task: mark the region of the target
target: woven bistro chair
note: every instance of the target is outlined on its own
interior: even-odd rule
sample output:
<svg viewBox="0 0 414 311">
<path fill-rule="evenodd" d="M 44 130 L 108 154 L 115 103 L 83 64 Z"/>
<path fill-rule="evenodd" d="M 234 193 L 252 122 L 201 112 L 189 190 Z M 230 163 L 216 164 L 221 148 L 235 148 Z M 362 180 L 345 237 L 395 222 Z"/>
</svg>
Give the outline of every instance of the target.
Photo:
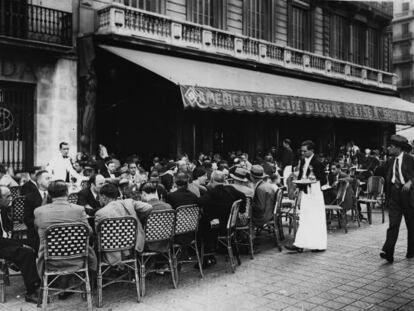
<svg viewBox="0 0 414 311">
<path fill-rule="evenodd" d="M 176 209 L 176 214 L 174 236 L 173 248 L 174 256 L 177 259 L 175 263 L 177 264 L 190 263 L 197 263 L 199 268 L 200 275 L 202 278 L 204 277 L 202 267 L 202 263 L 198 247 L 197 239 L 197 235 L 200 216 L 200 210 L 198 205 L 186 205 L 180 206 Z M 196 260 L 184 259 L 180 259 L 184 252 L 186 246 L 191 248 L 195 252 L 196 256 Z M 176 281 L 178 285 L 179 277 L 177 272 L 177 276 Z M 177 271 L 179 270 L 175 268 Z"/>
<path fill-rule="evenodd" d="M 236 237 L 236 226 L 241 200 L 236 200 L 232 205 L 226 228 L 226 234 L 217 236 L 218 242 L 227 248 L 231 270 L 234 274 L 236 268 L 235 257 L 236 257 L 238 265 L 241 265 Z M 233 253 L 233 247 L 235 251 Z"/>
<path fill-rule="evenodd" d="M 102 289 L 114 283 L 130 283 L 135 284 L 137 293 L 137 302 L 141 300 L 139 285 L 138 268 L 135 249 L 137 236 L 137 230 L 138 226 L 137 221 L 134 217 L 126 217 L 108 218 L 99 222 L 97 226 L 97 235 L 98 241 L 97 245 L 98 255 L 97 292 L 98 299 L 97 304 L 100 309 L 102 306 Z M 111 270 L 112 266 L 106 262 L 104 257 L 106 252 L 129 252 L 119 263 L 126 267 L 127 271 L 123 274 L 115 278 L 110 278 L 105 274 Z M 134 279 L 130 280 L 125 278 L 131 276 L 129 272 L 134 271 Z"/>
<path fill-rule="evenodd" d="M 283 216 L 282 209 L 283 189 L 278 189 L 276 192 L 275 197 L 275 201 L 272 219 L 265 224 L 265 225 L 268 229 L 273 234 L 275 241 L 275 245 L 278 247 L 279 251 L 283 251 L 282 250 L 280 243 L 281 237 L 283 235 L 282 218 Z"/>
<path fill-rule="evenodd" d="M 137 259 L 139 266 L 140 264 L 139 276 L 141 295 L 143 298 L 145 294 L 145 279 L 148 273 L 158 271 L 157 269 L 147 269 L 146 265 L 151 258 L 156 255 L 160 255 L 167 259 L 169 264 L 169 268 L 168 271 L 170 271 L 174 288 L 177 288 L 177 272 L 175 268 L 176 266 L 174 252 L 171 251 L 171 247 L 174 234 L 175 212 L 174 210 L 153 211 L 148 217 L 145 226 L 145 244 L 144 251 L 138 254 Z M 168 243 L 168 250 L 165 252 L 152 251 L 148 250 L 147 245 L 154 242 L 164 242 Z"/>
<path fill-rule="evenodd" d="M 252 207 L 251 200 L 252 202 L 252 197 L 246 196 L 246 203 L 247 219 L 245 219 L 245 224 L 243 225 L 242 226 L 239 222 L 236 227 L 237 241 L 238 245 L 246 246 L 249 248 L 250 258 L 254 260 L 254 227 L 252 219 Z M 248 242 L 240 242 L 240 238 L 244 238 Z"/>
<path fill-rule="evenodd" d="M 9 188 L 13 199 L 17 198 L 17 197 L 21 196 L 21 186 L 14 186 Z"/>
<path fill-rule="evenodd" d="M 46 229 L 46 239 L 44 259 L 44 272 L 41 278 L 41 291 L 42 295 L 39 295 L 38 308 L 42 303 L 42 310 L 46 310 L 49 295 L 49 291 L 54 291 L 53 296 L 63 292 L 84 293 L 86 295 L 88 310 L 92 310 L 92 300 L 90 283 L 89 279 L 88 262 L 89 228 L 83 223 L 64 223 L 57 225 L 52 225 Z M 78 289 L 79 284 L 72 285 L 66 288 L 57 288 L 52 286 L 59 277 L 68 275 L 72 275 L 81 281 L 81 286 L 86 289 Z M 75 269 L 69 266 L 67 270 L 63 269 L 54 269 L 50 264 L 51 262 L 62 261 L 69 261 L 73 259 L 82 259 L 83 263 L 81 268 Z"/>
<path fill-rule="evenodd" d="M 346 234 L 348 232 L 347 225 L 347 213 L 346 209 L 342 206 L 345 200 L 346 193 L 349 186 L 349 182 L 345 180 L 341 180 L 339 181 L 338 182 L 338 190 L 337 195 L 335 199 L 331 204 L 325 205 L 325 209 L 329 214 L 329 218 L 331 219 L 332 218 L 332 214 L 336 213 L 338 221 L 338 225 L 340 229 L 342 226 L 342 218 L 344 221 L 344 229 Z"/>
<path fill-rule="evenodd" d="M 24 196 L 19 196 L 14 199 L 13 198 L 11 209 L 11 218 L 13 226 L 12 231 L 12 237 L 16 237 L 23 238 L 23 237 L 27 232 L 27 227 L 24 222 L 24 200 L 25 200 Z"/>
<path fill-rule="evenodd" d="M 69 194 L 68 198 L 67 199 L 68 202 L 73 204 L 77 204 L 78 198 L 78 193 L 74 193 L 76 192 Z"/>
<path fill-rule="evenodd" d="M 367 216 L 369 224 L 372 224 L 372 210 L 375 204 L 379 204 L 381 209 L 382 217 L 382 223 L 386 222 L 385 221 L 385 210 L 384 197 L 383 199 L 384 193 L 384 178 L 380 176 L 370 176 L 367 181 L 367 190 L 363 197 L 358 199 L 358 203 L 366 204 L 367 208 Z"/>
</svg>

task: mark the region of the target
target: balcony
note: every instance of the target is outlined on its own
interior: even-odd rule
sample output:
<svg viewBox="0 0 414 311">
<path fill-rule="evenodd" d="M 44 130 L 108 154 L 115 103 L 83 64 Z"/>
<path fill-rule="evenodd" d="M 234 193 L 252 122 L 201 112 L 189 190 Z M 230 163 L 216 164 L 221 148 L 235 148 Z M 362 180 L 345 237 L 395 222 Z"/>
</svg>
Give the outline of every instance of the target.
<svg viewBox="0 0 414 311">
<path fill-rule="evenodd" d="M 407 63 L 410 63 L 414 61 L 414 56 L 411 54 L 402 54 L 404 55 L 400 55 L 393 58 L 393 64 L 395 65 Z"/>
<path fill-rule="evenodd" d="M 35 5 L 24 3 L 24 1 L 0 0 L 0 36 L 3 38 L 12 39 L 18 42 L 23 39 L 26 42 L 31 41 L 37 43 L 44 43 L 49 45 L 72 46 L 72 14 L 70 13 Z"/>
<path fill-rule="evenodd" d="M 396 35 L 393 36 L 393 42 L 399 42 L 413 39 L 413 36 L 412 32 L 409 32 L 407 33 Z"/>
<path fill-rule="evenodd" d="M 384 89 L 396 90 L 397 76 L 391 73 L 304 51 L 291 48 L 229 32 L 202 25 L 174 19 L 169 17 L 129 7 L 119 4 L 111 4 L 98 10 L 98 34 L 114 34 L 129 37 L 135 37 L 145 40 L 159 42 L 169 45 L 199 51 L 205 53 L 256 62 L 272 66 L 284 68 L 361 84 L 374 86 Z"/>
</svg>

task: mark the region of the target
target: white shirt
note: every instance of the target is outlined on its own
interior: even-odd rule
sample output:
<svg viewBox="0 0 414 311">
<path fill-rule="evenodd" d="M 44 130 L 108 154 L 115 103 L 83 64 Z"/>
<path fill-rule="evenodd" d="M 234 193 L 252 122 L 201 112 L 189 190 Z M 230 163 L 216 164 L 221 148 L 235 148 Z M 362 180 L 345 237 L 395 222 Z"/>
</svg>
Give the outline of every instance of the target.
<svg viewBox="0 0 414 311">
<path fill-rule="evenodd" d="M 396 162 L 397 158 L 399 162 L 399 169 L 398 167 L 401 183 L 403 186 L 405 183 L 405 181 L 401 170 L 403 158 L 404 153 L 402 151 L 399 156 L 398 156 L 394 162 L 393 167 L 393 173 L 392 182 L 394 185 L 395 181 L 395 170 Z"/>
<path fill-rule="evenodd" d="M 305 163 L 304 164 L 303 168 L 302 169 L 302 179 L 307 178 L 307 171 L 309 167 L 311 161 L 314 155 L 312 155 L 312 156 L 308 158 L 304 158 Z"/>
<path fill-rule="evenodd" d="M 1 178 L 0 179 L 0 185 L 3 186 L 9 187 L 18 186 L 18 184 L 10 175 L 6 174 Z"/>
<path fill-rule="evenodd" d="M 78 179 L 78 180 L 82 180 L 85 179 L 85 178 L 78 174 L 73 168 L 71 161 L 69 157 L 65 158 L 61 155 L 56 158 L 50 162 L 46 168 L 52 176 L 53 181 L 54 180 L 58 180 L 58 179 L 66 181 L 67 172 L 69 172 L 69 178 L 74 177 Z"/>
<path fill-rule="evenodd" d="M 0 215 L 0 224 L 1 236 L 4 238 L 8 238 L 8 235 L 3 226 L 3 224 L 1 214 Z"/>
</svg>

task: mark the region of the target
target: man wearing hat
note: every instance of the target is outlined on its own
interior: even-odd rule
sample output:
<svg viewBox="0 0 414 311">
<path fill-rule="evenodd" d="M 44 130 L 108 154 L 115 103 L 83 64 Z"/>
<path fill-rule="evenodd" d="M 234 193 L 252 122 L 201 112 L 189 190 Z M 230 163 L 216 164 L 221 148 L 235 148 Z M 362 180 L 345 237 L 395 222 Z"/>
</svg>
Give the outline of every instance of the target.
<svg viewBox="0 0 414 311">
<path fill-rule="evenodd" d="M 275 201 L 275 191 L 271 184 L 263 179 L 268 176 L 264 174 L 264 170 L 262 166 L 258 165 L 253 165 L 250 172 L 250 175 L 254 185 L 254 194 L 252 202 L 252 221 L 255 226 L 262 226 L 273 217 L 273 212 Z"/>
<path fill-rule="evenodd" d="M 172 189 L 174 182 L 174 176 L 177 172 L 177 168 L 176 163 L 172 162 L 168 162 L 165 166 L 160 173 L 160 181 L 168 192 Z"/>
<path fill-rule="evenodd" d="M 248 197 L 253 197 L 254 193 L 253 188 L 249 187 L 248 172 L 245 168 L 233 166 L 230 170 L 230 174 L 229 176 L 234 180 L 234 184 L 231 184 L 235 189 L 243 193 Z"/>
<path fill-rule="evenodd" d="M 386 200 L 389 210 L 389 227 L 387 231 L 386 240 L 381 252 L 380 257 L 392 263 L 394 259 L 394 251 L 399 232 L 402 216 L 404 216 L 408 232 L 408 241 L 406 258 L 414 258 L 414 191 L 413 187 L 414 181 L 414 158 L 407 154 L 411 150 L 411 146 L 406 138 L 399 135 L 392 135 L 388 147 L 388 153 L 392 158 L 387 162 L 385 179 L 386 185 Z"/>
</svg>

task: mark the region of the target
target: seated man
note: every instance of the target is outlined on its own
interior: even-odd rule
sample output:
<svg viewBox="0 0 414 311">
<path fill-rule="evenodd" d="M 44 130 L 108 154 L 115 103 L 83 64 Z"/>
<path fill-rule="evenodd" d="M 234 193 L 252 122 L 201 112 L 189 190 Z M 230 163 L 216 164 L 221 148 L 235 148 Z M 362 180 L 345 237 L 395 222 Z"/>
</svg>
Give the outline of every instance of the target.
<svg viewBox="0 0 414 311">
<path fill-rule="evenodd" d="M 197 204 L 198 200 L 197 196 L 189 190 L 188 191 L 189 178 L 187 174 L 181 172 L 176 175 L 175 182 L 177 189 L 176 191 L 168 193 L 166 197 L 166 202 L 168 203 L 175 209 L 180 206 L 184 205 Z"/>
<path fill-rule="evenodd" d="M 145 238 L 143 227 L 141 223 L 148 215 L 151 212 L 152 208 L 151 204 L 133 200 L 134 199 L 117 200 L 119 193 L 118 188 L 112 184 L 105 184 L 100 191 L 100 201 L 103 207 L 95 213 L 95 226 L 101 221 L 108 218 L 131 216 L 138 220 L 138 225 L 136 245 L 136 249 L 139 253 L 143 251 Z M 127 254 L 123 254 L 120 252 L 109 252 L 105 254 L 106 262 L 113 266 L 118 264 L 122 260 L 122 256 Z"/>
<path fill-rule="evenodd" d="M 101 207 L 99 200 L 99 193 L 102 187 L 105 183 L 105 179 L 102 175 L 99 174 L 91 176 L 88 182 L 90 186 L 78 192 L 78 199 L 77 204 L 85 207 L 86 214 L 93 216 L 97 210 Z"/>
<path fill-rule="evenodd" d="M 52 181 L 48 187 L 48 194 L 52 199 L 52 203 L 38 207 L 34 210 L 35 221 L 35 225 L 38 231 L 40 241 L 40 245 L 37 262 L 37 268 L 40 276 L 43 276 L 44 266 L 44 259 L 46 244 L 46 231 L 49 226 L 58 224 L 79 222 L 85 224 L 88 228 L 91 235 L 92 231 L 87 219 L 87 215 L 83 206 L 72 204 L 67 201 L 68 193 L 68 188 L 66 182 L 62 180 L 55 180 L 57 181 Z M 83 266 L 83 259 L 77 259 L 50 262 L 49 267 L 57 269 L 79 268 Z M 89 246 L 88 254 L 89 270 L 96 271 L 97 265 L 97 261 L 95 253 L 92 247 Z M 67 292 L 59 294 L 59 299 L 65 299 L 73 293 Z M 66 287 L 68 280 L 67 278 L 61 280 L 62 282 L 62 287 Z M 91 277 L 95 274 L 91 273 Z"/>
<path fill-rule="evenodd" d="M 325 202 L 325 204 L 331 204 L 335 199 L 337 195 L 338 191 L 337 185 L 338 185 L 339 180 L 344 180 L 351 181 L 351 179 L 348 175 L 341 171 L 341 165 L 338 163 L 334 163 L 330 165 L 330 170 L 328 174 L 327 181 L 327 186 L 330 186 L 324 190 L 323 191 Z"/>
<path fill-rule="evenodd" d="M 217 236 L 217 232 L 212 231 L 211 226 L 211 222 L 214 218 L 219 220 L 219 225 L 218 234 L 224 234 L 233 203 L 241 198 L 242 203 L 239 209 L 240 214 L 245 212 L 246 197 L 245 194 L 237 190 L 232 185 L 225 185 L 225 181 L 226 177 L 224 172 L 218 171 L 213 171 L 211 178 L 211 189 L 206 192 L 199 200 L 199 204 L 203 209 L 203 214 L 200 223 L 200 228 L 199 230 L 201 238 L 205 240 L 205 248 L 207 253 L 213 250 Z"/>
<path fill-rule="evenodd" d="M 36 290 L 39 286 L 40 282 L 35 266 L 36 255 L 33 249 L 24 242 L 24 240 L 17 240 L 9 238 L 12 227 L 12 224 L 7 215 L 7 210 L 11 204 L 12 198 L 10 190 L 4 186 L 0 186 L 0 212 L 1 210 L 0 219 L 0 258 L 7 260 L 17 265 L 21 272 L 26 289 L 25 300 L 26 302 L 37 303 L 37 295 Z"/>
</svg>

